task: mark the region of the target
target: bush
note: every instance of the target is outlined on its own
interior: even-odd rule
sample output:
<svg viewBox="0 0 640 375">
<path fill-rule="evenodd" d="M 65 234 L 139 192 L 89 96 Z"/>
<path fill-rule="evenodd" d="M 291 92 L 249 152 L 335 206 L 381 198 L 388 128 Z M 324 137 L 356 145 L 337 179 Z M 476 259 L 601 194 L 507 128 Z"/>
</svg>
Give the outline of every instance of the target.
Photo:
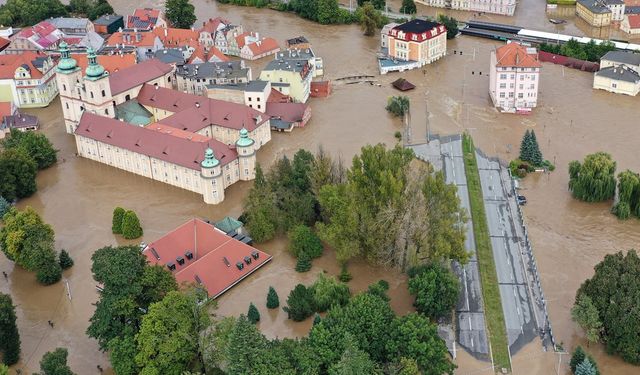
<svg viewBox="0 0 640 375">
<path fill-rule="evenodd" d="M 135 239 L 140 237 L 143 235 L 143 231 L 140 225 L 139 219 L 138 218 L 134 211 L 129 210 L 124 214 L 122 222 L 122 234 L 125 239 Z"/>
<path fill-rule="evenodd" d="M 384 280 L 379 280 L 379 281 L 375 283 L 368 286 L 368 293 L 375 295 L 386 301 L 390 300 L 389 295 L 388 297 L 387 292 L 389 288 L 389 283 Z"/>
<path fill-rule="evenodd" d="M 66 250 L 62 249 L 59 255 L 59 261 L 60 267 L 64 270 L 65 270 L 73 266 L 74 262 Z"/>
<path fill-rule="evenodd" d="M 520 178 L 524 178 L 529 173 L 535 171 L 535 168 L 531 164 L 520 159 L 515 159 L 510 162 L 509 166 L 512 175 Z"/>
<path fill-rule="evenodd" d="M 346 263 L 343 263 L 341 267 L 341 271 L 339 276 L 339 280 L 342 282 L 348 282 L 352 280 L 352 276 L 348 271 Z"/>
<path fill-rule="evenodd" d="M 396 131 L 394 134 L 394 137 L 399 141 L 403 140 L 402 139 L 402 133 L 400 131 Z"/>
<path fill-rule="evenodd" d="M 116 207 L 113 212 L 112 225 L 112 233 L 117 234 L 122 234 L 122 224 L 124 215 L 126 212 L 123 208 L 119 207 Z"/>
<path fill-rule="evenodd" d="M 303 321 L 315 312 L 313 291 L 302 284 L 298 284 L 290 293 L 287 299 L 287 305 L 282 309 L 288 314 L 288 318 L 294 321 Z"/>
<path fill-rule="evenodd" d="M 455 18 L 446 16 L 447 15 L 442 14 L 438 17 L 438 21 L 444 25 L 446 27 L 447 31 L 447 39 L 452 39 L 456 37 L 459 32 L 458 23 L 458 22 Z"/>
<path fill-rule="evenodd" d="M 44 264 L 38 270 L 36 274 L 37 281 L 45 285 L 50 285 L 56 283 L 61 279 L 62 275 L 62 269 L 59 263 L 53 260 Z"/>
<path fill-rule="evenodd" d="M 67 364 L 67 360 L 68 352 L 66 348 L 56 348 L 53 352 L 49 352 L 45 353 L 40 363 L 41 374 L 46 375 L 75 375 L 71 370 Z"/>
<path fill-rule="evenodd" d="M 7 213 L 11 207 L 11 205 L 6 199 L 1 196 L 0 197 L 0 221 L 6 212 Z"/>
<path fill-rule="evenodd" d="M 268 291 L 266 307 L 270 309 L 273 309 L 279 307 L 279 297 L 275 289 L 271 286 L 270 286 Z"/>
<path fill-rule="evenodd" d="M 252 303 L 251 302 L 248 310 L 247 319 L 251 322 L 255 324 L 260 321 L 260 314 L 258 310 L 254 304 Z"/>
<path fill-rule="evenodd" d="M 314 303 L 317 311 L 322 312 L 326 311 L 331 307 L 335 305 L 342 306 L 346 305 L 349 301 L 351 293 L 347 285 L 337 280 L 332 276 L 327 276 L 323 273 L 320 273 L 317 279 L 310 289 L 313 291 Z"/>
<path fill-rule="evenodd" d="M 299 257 L 296 264 L 295 269 L 297 272 L 302 273 L 306 272 L 310 270 L 312 266 L 311 261 L 307 255 L 303 253 L 303 255 Z"/>
</svg>

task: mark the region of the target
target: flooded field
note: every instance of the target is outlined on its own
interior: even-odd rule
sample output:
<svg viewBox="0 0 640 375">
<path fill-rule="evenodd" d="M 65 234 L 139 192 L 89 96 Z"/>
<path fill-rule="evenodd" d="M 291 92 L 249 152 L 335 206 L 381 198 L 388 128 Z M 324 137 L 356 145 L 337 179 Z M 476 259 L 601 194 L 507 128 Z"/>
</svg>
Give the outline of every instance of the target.
<svg viewBox="0 0 640 375">
<path fill-rule="evenodd" d="M 463 51 L 463 56 L 451 54 L 427 69 L 379 77 L 374 55 L 378 47 L 378 37 L 364 38 L 357 26 L 320 26 L 288 14 L 272 11 L 219 5 L 212 1 L 194 0 L 199 20 L 220 15 L 279 40 L 305 34 L 325 61 L 325 73 L 330 80 L 354 74 L 375 74 L 375 84 L 336 85 L 330 98 L 311 100 L 313 118 L 306 128 L 273 135 L 273 141 L 261 149 L 258 160 L 268 167 L 276 157 L 293 154 L 298 148 L 316 149 L 319 145 L 348 162 L 363 145 L 381 142 L 394 145 L 394 132 L 402 129 L 399 120 L 391 118 L 384 109 L 388 95 L 398 95 L 388 84 L 402 75 L 418 87 L 411 93 L 411 142 L 421 142 L 426 138 L 428 109 L 430 133 L 449 134 L 469 130 L 484 151 L 510 160 L 517 154 L 524 129 L 535 129 L 544 155 L 559 167 L 553 174 L 531 176 L 522 184 L 530 204 L 524 209 L 556 338 L 568 348 L 584 342 L 580 329 L 571 321 L 569 311 L 579 284 L 593 273 L 592 268 L 607 253 L 635 247 L 640 243 L 640 224 L 636 219 L 621 223 L 609 214 L 609 204 L 586 204 L 574 201 L 567 190 L 567 163 L 601 149 L 612 153 L 620 169 L 640 170 L 637 154 L 638 134 L 637 128 L 640 99 L 593 91 L 591 74 L 544 64 L 541 79 L 540 107 L 530 116 L 503 115 L 491 108 L 488 93 L 488 63 L 490 50 L 499 44 L 486 40 L 463 37 L 449 43 L 448 50 Z M 11 294 L 17 307 L 22 343 L 22 360 L 18 366 L 24 373 L 36 371 L 42 354 L 59 346 L 68 347 L 70 367 L 79 374 L 97 373 L 96 364 L 108 368 L 108 359 L 84 333 L 97 298 L 90 270 L 92 252 L 101 246 L 123 243 L 110 233 L 111 213 L 115 205 L 137 210 L 145 232 L 143 241 L 150 242 L 193 216 L 218 219 L 226 215 L 239 215 L 250 184 L 241 182 L 227 190 L 224 204 L 207 207 L 197 195 L 74 156 L 75 146 L 72 136 L 65 134 L 58 100 L 47 109 L 28 111 L 40 117 L 43 129 L 59 151 L 59 163 L 38 175 L 38 193 L 18 205 L 32 205 L 55 230 L 57 247 L 69 250 L 76 265 L 64 274 L 72 293 L 70 301 L 63 282 L 46 288 L 36 284 L 34 275 L 21 271 L 0 255 L 0 269 L 10 274 L 8 284 L 0 279 L 0 291 Z M 290 289 L 298 282 L 310 283 L 322 269 L 334 275 L 338 272 L 331 250 L 315 262 L 311 272 L 300 275 L 293 270 L 294 260 L 287 253 L 283 237 L 260 246 L 274 257 L 274 261 L 219 299 L 219 315 L 246 313 L 249 302 L 254 302 L 262 312 L 261 330 L 269 337 L 304 336 L 312 322 L 292 323 L 283 311 L 265 311 L 264 302 L 268 285 L 275 286 L 283 303 Z M 356 262 L 350 266 L 355 279 L 349 284 L 354 293 L 383 277 L 390 283 L 393 309 L 400 315 L 412 310 L 404 275 Z M 544 352 L 536 340 L 513 357 L 514 374 L 555 374 L 559 356 Z M 540 29 L 554 27 L 545 20 L 543 1 L 521 1 L 515 18 L 491 16 L 491 21 L 503 21 Z M 627 374 L 639 371 L 593 345 L 588 350 L 594 354 L 605 374 Z M 458 352 L 458 374 L 491 374 L 490 363 L 477 361 L 464 352 Z M 164 0 L 132 2 L 111 0 L 116 11 L 125 15 L 137 6 L 160 6 Z M 255 77 L 268 59 L 253 64 Z M 47 320 L 53 320 L 55 328 L 48 327 Z M 568 24 L 566 33 L 574 33 Z M 564 365 L 559 373 L 567 373 Z"/>
</svg>

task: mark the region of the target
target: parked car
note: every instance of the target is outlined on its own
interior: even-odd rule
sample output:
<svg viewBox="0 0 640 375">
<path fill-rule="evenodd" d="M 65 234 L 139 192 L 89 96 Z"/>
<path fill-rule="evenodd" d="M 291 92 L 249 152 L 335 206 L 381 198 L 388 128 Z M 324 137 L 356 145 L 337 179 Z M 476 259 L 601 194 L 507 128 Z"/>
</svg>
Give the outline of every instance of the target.
<svg viewBox="0 0 640 375">
<path fill-rule="evenodd" d="M 517 200 L 518 204 L 522 206 L 527 204 L 527 200 L 525 196 L 521 195 L 517 195 Z"/>
</svg>

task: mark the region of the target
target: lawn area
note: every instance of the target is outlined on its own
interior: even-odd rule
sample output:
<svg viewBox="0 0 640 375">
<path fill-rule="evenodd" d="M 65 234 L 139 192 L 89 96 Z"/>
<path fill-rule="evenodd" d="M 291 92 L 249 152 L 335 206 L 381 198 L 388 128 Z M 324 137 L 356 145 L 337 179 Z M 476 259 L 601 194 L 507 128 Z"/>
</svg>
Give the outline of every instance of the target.
<svg viewBox="0 0 640 375">
<path fill-rule="evenodd" d="M 483 200 L 482 191 L 473 141 L 466 133 L 463 137 L 463 150 L 465 170 L 470 202 L 470 207 L 477 253 L 483 298 L 484 302 L 486 323 L 494 364 L 497 370 L 504 368 L 511 370 L 510 358 L 508 350 L 508 343 L 496 269 L 491 244 Z"/>
</svg>

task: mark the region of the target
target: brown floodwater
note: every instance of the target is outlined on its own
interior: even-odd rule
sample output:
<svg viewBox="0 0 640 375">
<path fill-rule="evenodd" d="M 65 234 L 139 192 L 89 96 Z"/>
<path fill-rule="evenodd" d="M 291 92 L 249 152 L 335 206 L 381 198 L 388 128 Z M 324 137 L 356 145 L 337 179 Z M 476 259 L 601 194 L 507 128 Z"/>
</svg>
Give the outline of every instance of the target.
<svg viewBox="0 0 640 375">
<path fill-rule="evenodd" d="M 567 163 L 601 149 L 612 153 L 620 169 L 640 170 L 637 152 L 638 99 L 591 90 L 592 75 L 545 63 L 541 79 L 540 107 L 529 116 L 501 115 L 491 108 L 487 91 L 489 51 L 499 44 L 492 41 L 463 37 L 449 43 L 449 50 L 462 50 L 465 56 L 451 55 L 424 70 L 378 76 L 375 55 L 378 45 L 378 37 L 364 38 L 357 26 L 321 26 L 291 15 L 273 11 L 220 5 L 212 1 L 194 0 L 199 21 L 219 15 L 279 40 L 302 34 L 310 39 L 317 54 L 324 58 L 326 76 L 331 79 L 357 74 L 374 74 L 374 84 L 335 85 L 333 94 L 328 99 L 311 99 L 313 117 L 307 127 L 288 134 L 277 133 L 259 154 L 259 161 L 266 166 L 282 155 L 291 155 L 301 147 L 314 151 L 321 145 L 334 156 L 349 162 L 363 145 L 382 142 L 392 146 L 395 132 L 401 129 L 400 121 L 389 116 L 384 109 L 387 97 L 397 94 L 388 84 L 401 75 L 418 86 L 408 94 L 411 99 L 411 142 L 423 142 L 426 135 L 426 99 L 428 103 L 430 132 L 447 134 L 468 130 L 486 153 L 513 159 L 525 129 L 535 129 L 544 155 L 559 167 L 553 174 L 529 176 L 522 185 L 530 203 L 524 209 L 556 338 L 567 349 L 584 342 L 582 331 L 570 320 L 570 310 L 577 288 L 606 253 L 636 247 L 640 241 L 638 220 L 619 221 L 609 214 L 609 204 L 586 204 L 574 201 L 567 190 Z M 19 207 L 33 206 L 56 231 L 56 247 L 69 250 L 76 265 L 64 273 L 72 294 L 69 300 L 64 282 L 48 287 L 37 285 L 34 275 L 13 266 L 5 257 L 0 257 L 0 269 L 9 273 L 8 283 L 0 280 L 0 292 L 11 294 L 16 305 L 22 342 L 22 360 L 16 367 L 28 372 L 36 371 L 42 354 L 59 346 L 69 347 L 69 364 L 79 374 L 97 373 L 96 364 L 108 369 L 108 359 L 84 333 L 97 298 L 90 270 L 92 252 L 99 247 L 126 243 L 110 233 L 111 211 L 117 205 L 137 211 L 145 231 L 143 241 L 150 242 L 192 217 L 220 218 L 239 214 L 251 183 L 239 182 L 226 191 L 226 200 L 218 206 L 205 206 L 200 196 L 74 156 L 75 146 L 72 136 L 65 134 L 58 100 L 48 108 L 28 111 L 40 116 L 43 131 L 59 150 L 60 163 L 38 174 L 38 193 L 20 202 Z M 267 311 L 264 305 L 268 285 L 276 287 L 283 305 L 295 283 L 311 283 L 321 270 L 337 275 L 334 253 L 328 249 L 307 274 L 294 272 L 294 259 L 288 255 L 284 237 L 259 246 L 274 256 L 274 261 L 219 299 L 218 315 L 236 315 L 247 312 L 249 302 L 254 302 L 262 314 L 261 329 L 269 338 L 305 336 L 312 321 L 293 324 L 282 310 Z M 354 278 L 349 284 L 353 293 L 382 278 L 390 282 L 393 309 L 401 315 L 412 310 L 412 300 L 406 290 L 406 276 L 356 260 L 349 265 Z M 542 352 L 540 342 L 534 341 L 512 357 L 514 374 L 548 374 L 557 372 L 558 354 Z M 555 30 L 545 19 L 543 1 L 520 1 L 515 17 L 481 16 L 486 20 L 514 23 L 533 28 Z M 587 350 L 594 354 L 605 374 L 630 374 L 639 369 L 605 354 L 600 346 L 594 344 Z M 458 374 L 490 374 L 490 365 L 458 351 Z M 135 2 L 111 0 L 116 11 L 125 15 L 137 6 L 161 6 L 162 0 Z M 571 22 L 560 32 L 580 33 Z M 256 75 L 267 59 L 252 63 Z M 560 373 L 567 372 L 565 355 Z M 55 328 L 48 327 L 47 320 L 53 320 Z M 454 12 L 461 19 L 469 14 Z"/>
</svg>

